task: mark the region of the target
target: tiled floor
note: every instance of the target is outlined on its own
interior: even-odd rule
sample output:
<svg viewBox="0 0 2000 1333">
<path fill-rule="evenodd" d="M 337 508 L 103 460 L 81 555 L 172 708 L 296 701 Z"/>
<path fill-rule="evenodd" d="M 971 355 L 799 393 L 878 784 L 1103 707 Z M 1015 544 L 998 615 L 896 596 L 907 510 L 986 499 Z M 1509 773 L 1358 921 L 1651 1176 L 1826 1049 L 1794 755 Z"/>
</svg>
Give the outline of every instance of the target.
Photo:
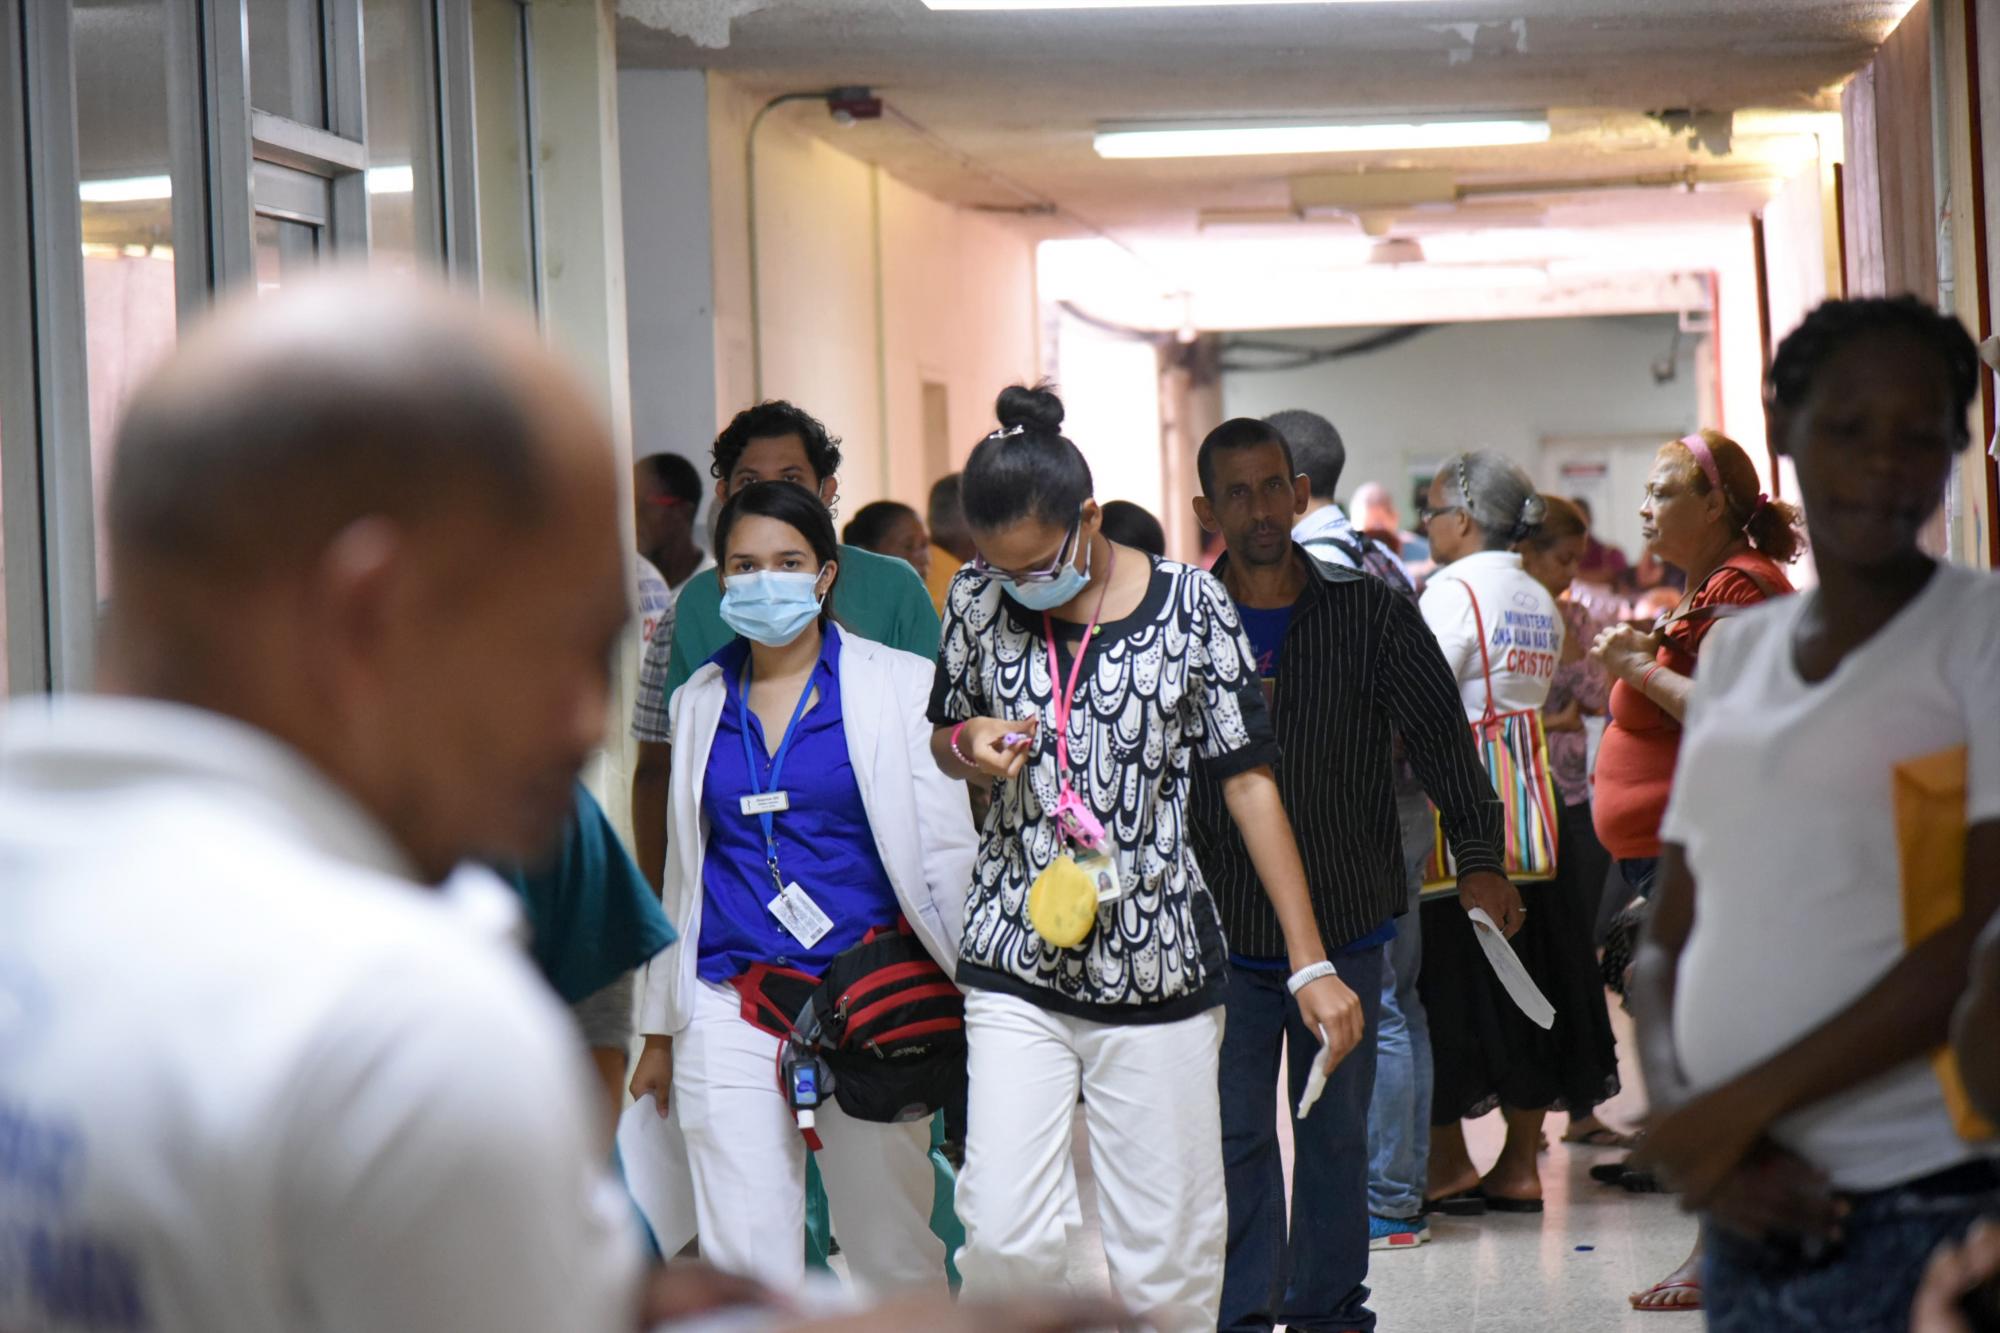
<svg viewBox="0 0 2000 1333">
<path fill-rule="evenodd" d="M 1550 1117 L 1551 1148 L 1542 1169 L 1547 1209 L 1543 1216 L 1434 1219 L 1434 1242 L 1415 1251 L 1374 1254 L 1371 1269 L 1372 1303 L 1385 1333 L 1547 1333 L 1623 1333 L 1695 1333 L 1701 1326 L 1697 1314 L 1632 1311 L 1626 1297 L 1662 1277 L 1686 1258 L 1696 1227 L 1665 1195 L 1635 1196 L 1591 1182 L 1587 1168 L 1620 1154 L 1560 1144 L 1565 1117 Z M 1082 1287 L 1103 1288 L 1106 1276 L 1080 1115 L 1076 1138 L 1086 1235 L 1072 1259 L 1072 1280 Z M 1629 1057 L 1623 1078 L 1628 1090 L 1602 1112 L 1613 1123 L 1631 1125 L 1645 1105 Z M 1475 1161 L 1490 1164 L 1504 1133 L 1497 1113 L 1468 1127 Z M 1630 1031 L 1618 1013 L 1621 1054 L 1630 1057 Z"/>
</svg>

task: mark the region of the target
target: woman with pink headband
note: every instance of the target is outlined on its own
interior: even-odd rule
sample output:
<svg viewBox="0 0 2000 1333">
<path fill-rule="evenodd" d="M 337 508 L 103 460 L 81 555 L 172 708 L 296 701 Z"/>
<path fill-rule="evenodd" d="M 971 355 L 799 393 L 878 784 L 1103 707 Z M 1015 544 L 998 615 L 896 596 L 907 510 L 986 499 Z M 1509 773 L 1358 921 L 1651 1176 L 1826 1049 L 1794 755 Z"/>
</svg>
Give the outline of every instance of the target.
<svg viewBox="0 0 2000 1333">
<path fill-rule="evenodd" d="M 1594 778 L 1592 812 L 1599 839 L 1612 854 L 1634 898 L 1650 898 L 1661 858 L 1660 830 L 1677 764 L 1687 705 L 1703 639 L 1719 619 L 1793 589 L 1781 566 L 1796 559 L 1803 545 L 1797 508 L 1763 493 L 1754 465 L 1740 445 L 1717 432 L 1705 431 L 1661 446 L 1640 509 L 1643 536 L 1655 557 L 1686 572 L 1687 593 L 1649 632 L 1621 623 L 1602 632 L 1590 652 L 1613 680 L 1609 703 L 1610 721 L 1599 749 Z M 1701 1303 L 1696 1254 L 1680 1269 L 1631 1300 L 1640 1309 L 1692 1309 Z M 1622 1177 L 1628 1188 L 1650 1188 L 1650 1178 L 1641 1174 Z M 1605 1166 L 1601 1178 L 1617 1177 L 1619 1168 Z"/>
</svg>

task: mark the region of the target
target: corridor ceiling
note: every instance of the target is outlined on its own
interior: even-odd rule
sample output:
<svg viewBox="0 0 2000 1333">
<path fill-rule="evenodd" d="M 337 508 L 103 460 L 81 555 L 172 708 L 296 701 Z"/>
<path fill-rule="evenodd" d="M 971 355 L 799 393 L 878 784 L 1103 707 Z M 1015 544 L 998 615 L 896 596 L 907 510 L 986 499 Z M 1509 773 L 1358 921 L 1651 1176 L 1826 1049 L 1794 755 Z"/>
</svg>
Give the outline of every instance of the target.
<svg viewBox="0 0 2000 1333">
<path fill-rule="evenodd" d="M 1447 226 L 1699 222 L 1741 215 L 1814 154 L 1807 127 L 1829 122 L 1785 113 L 1837 110 L 1839 85 L 1865 63 L 1908 6 L 1908 0 L 1403 0 L 1389 3 L 1022 12 L 932 12 L 918 0 L 620 0 L 619 57 L 623 66 L 719 70 L 759 96 L 848 84 L 868 84 L 930 135 L 892 118 L 843 128 L 810 103 L 780 114 L 933 196 L 973 207 L 1024 203 L 993 172 L 1065 207 L 1045 234 L 1078 234 L 1080 218 L 1133 236 L 1280 223 L 1294 207 L 1294 177 L 1392 171 L 1447 172 L 1461 201 L 1374 220 L 1403 234 Z M 1101 161 L 1091 146 L 1099 122 L 1546 110 L 1554 133 L 1546 145 L 1414 153 Z M 1700 142 L 1650 112 L 1737 113 L 1727 142 Z M 1320 225 L 1359 230 L 1358 212 L 1314 215 Z M 1659 188 L 1677 176 L 1702 183 L 1700 189 Z"/>
</svg>

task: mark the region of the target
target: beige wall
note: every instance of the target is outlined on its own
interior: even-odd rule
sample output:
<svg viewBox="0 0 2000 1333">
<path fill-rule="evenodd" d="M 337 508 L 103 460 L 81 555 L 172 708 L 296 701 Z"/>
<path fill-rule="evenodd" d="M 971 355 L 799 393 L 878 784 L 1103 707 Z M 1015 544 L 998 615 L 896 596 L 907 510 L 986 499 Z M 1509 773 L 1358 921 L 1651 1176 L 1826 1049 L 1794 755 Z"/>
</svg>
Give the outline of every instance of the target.
<svg viewBox="0 0 2000 1333">
<path fill-rule="evenodd" d="M 764 396 L 789 398 L 820 417 L 845 441 L 840 510 L 848 514 L 871 499 L 892 497 L 921 507 L 934 476 L 925 456 L 923 384 L 945 386 L 954 465 L 991 427 L 991 404 L 1000 387 L 1036 375 L 1037 347 L 1033 241 L 999 222 L 938 202 L 802 130 L 825 110 L 803 102 L 768 115 L 758 137 L 758 212 Z M 746 223 L 745 139 L 760 102 L 720 76 L 710 76 L 709 113 L 718 426 L 752 400 L 749 251 Z M 858 152 L 881 127 L 865 123 L 849 129 Z"/>
</svg>

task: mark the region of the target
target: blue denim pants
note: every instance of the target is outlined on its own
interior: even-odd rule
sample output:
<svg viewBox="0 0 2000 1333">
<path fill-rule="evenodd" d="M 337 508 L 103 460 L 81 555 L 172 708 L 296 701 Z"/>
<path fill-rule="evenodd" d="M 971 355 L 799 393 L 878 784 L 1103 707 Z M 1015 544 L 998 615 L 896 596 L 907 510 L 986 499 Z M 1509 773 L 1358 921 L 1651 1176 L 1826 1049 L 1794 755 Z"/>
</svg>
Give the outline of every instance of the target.
<svg viewBox="0 0 2000 1333">
<path fill-rule="evenodd" d="M 1416 1219 L 1421 1213 L 1427 1179 L 1433 1074 L 1429 1027 L 1417 985 L 1422 952 L 1421 915 L 1418 909 L 1422 868 L 1431 852 L 1435 834 L 1428 803 L 1419 799 L 1399 802 L 1410 910 L 1398 920 L 1398 937 L 1389 947 L 1382 978 L 1375 1084 L 1369 1111 L 1368 1209 L 1373 1215 L 1400 1220 Z"/>
<path fill-rule="evenodd" d="M 1361 1002 L 1365 1026 L 1361 1043 L 1332 1071 L 1321 1099 L 1303 1122 L 1294 1117 L 1320 1041 L 1307 1029 L 1287 988 L 1287 973 L 1232 967 L 1226 994 L 1226 1020 L 1219 1069 L 1229 1247 L 1218 1327 L 1228 1333 L 1267 1333 L 1278 1323 L 1304 1333 L 1370 1333 L 1377 1321 L 1368 1307 L 1367 1119 L 1373 1084 L 1382 972 L 1387 945 L 1336 958 L 1337 972 Z M 1292 1123 L 1295 1151 L 1289 1239 L 1276 1119 L 1282 1113 Z M 1280 1051 L 1286 1055 L 1289 1085 L 1284 1106 L 1277 1104 Z"/>
<path fill-rule="evenodd" d="M 1904 1333 L 1918 1284 L 1933 1252 L 1942 1244 L 1959 1240 L 1979 1217 L 2000 1215 L 2000 1166 L 1978 1162 L 1890 1189 L 1846 1196 L 1853 1210 L 1845 1221 L 1842 1239 L 1827 1254 L 1809 1257 L 1785 1245 L 1750 1241 L 1705 1220 L 1703 1231 L 1706 1249 L 1703 1285 L 1709 1333 L 1814 1333 L 1831 1328 L 1847 1333 Z"/>
</svg>

